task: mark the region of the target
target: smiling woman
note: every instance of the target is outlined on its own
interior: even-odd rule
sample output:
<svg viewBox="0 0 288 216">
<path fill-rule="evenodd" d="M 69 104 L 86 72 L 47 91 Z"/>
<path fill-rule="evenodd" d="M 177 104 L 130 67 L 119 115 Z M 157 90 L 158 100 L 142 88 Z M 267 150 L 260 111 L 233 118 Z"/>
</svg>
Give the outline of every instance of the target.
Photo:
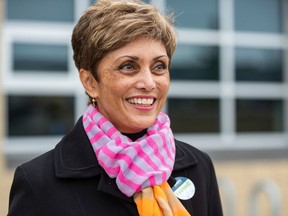
<svg viewBox="0 0 288 216">
<path fill-rule="evenodd" d="M 99 81 L 97 82 L 89 71 L 80 68 L 80 78 L 87 94 L 96 99 L 99 112 L 103 114 L 116 128 L 122 132 L 129 133 L 135 133 L 147 128 L 152 125 L 160 112 L 166 100 L 170 82 L 168 69 L 169 61 L 165 48 L 161 41 L 157 41 L 145 38 L 140 38 L 123 47 L 109 53 L 103 58 L 97 68 Z"/>
<path fill-rule="evenodd" d="M 165 103 L 170 85 L 169 69 L 172 55 L 176 46 L 176 37 L 171 18 L 161 14 L 155 7 L 136 0 L 100 0 L 86 10 L 75 27 L 72 36 L 72 45 L 74 53 L 74 60 L 79 72 L 79 77 L 90 102 L 85 112 L 72 130 L 58 144 L 55 149 L 17 168 L 11 190 L 8 215 L 56 215 L 109 215 L 172 216 L 221 216 L 222 212 L 218 189 L 213 165 L 208 155 L 193 147 L 174 138 L 170 125 L 170 118 L 161 111 Z"/>
</svg>

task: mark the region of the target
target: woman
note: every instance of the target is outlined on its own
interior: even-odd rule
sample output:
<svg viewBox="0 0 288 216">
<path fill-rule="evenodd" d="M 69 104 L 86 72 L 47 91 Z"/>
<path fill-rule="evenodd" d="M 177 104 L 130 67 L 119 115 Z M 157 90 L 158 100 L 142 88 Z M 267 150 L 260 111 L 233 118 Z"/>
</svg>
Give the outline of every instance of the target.
<svg viewBox="0 0 288 216">
<path fill-rule="evenodd" d="M 135 0 L 127 1 L 98 0 L 96 4 L 87 9 L 75 27 L 72 36 L 72 43 L 75 64 L 78 69 L 81 82 L 91 102 L 83 116 L 79 120 L 71 132 L 64 137 L 53 150 L 31 161 L 20 166 L 16 170 L 10 196 L 9 211 L 8 215 L 51 215 L 55 216 L 86 215 L 124 216 L 133 215 L 170 215 L 217 216 L 223 215 L 213 166 L 211 161 L 207 155 L 189 145 L 174 139 L 168 116 L 161 112 L 170 86 L 169 73 L 170 61 L 176 45 L 175 32 L 170 19 L 162 15 L 154 7 Z"/>
</svg>

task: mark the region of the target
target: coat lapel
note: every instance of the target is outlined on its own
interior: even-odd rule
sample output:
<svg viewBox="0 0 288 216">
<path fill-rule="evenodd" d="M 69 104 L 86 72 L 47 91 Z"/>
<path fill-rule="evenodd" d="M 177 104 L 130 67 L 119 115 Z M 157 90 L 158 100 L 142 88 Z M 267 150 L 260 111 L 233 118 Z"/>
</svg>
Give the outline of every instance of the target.
<svg viewBox="0 0 288 216">
<path fill-rule="evenodd" d="M 173 171 L 176 171 L 188 168 L 189 167 L 196 165 L 198 162 L 197 158 L 196 157 L 192 151 L 188 148 L 188 144 L 187 144 L 175 139 L 176 149 L 176 153 L 175 162 L 174 164 Z"/>
<path fill-rule="evenodd" d="M 54 159 L 55 173 L 57 177 L 62 178 L 84 178 L 95 177 L 101 173 L 101 168 L 95 156 L 94 152 L 82 125 L 82 118 L 80 118 L 71 132 L 64 137 L 56 147 L 54 153 Z"/>
</svg>

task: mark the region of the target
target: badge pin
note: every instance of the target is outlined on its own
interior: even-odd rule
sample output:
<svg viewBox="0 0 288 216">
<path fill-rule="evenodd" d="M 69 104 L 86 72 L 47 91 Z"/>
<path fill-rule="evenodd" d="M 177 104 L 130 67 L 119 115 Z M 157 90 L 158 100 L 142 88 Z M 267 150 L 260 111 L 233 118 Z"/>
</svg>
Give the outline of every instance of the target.
<svg viewBox="0 0 288 216">
<path fill-rule="evenodd" d="M 177 177 L 175 178 L 176 182 L 175 184 L 172 188 L 172 190 L 177 197 L 182 200 L 186 200 L 190 199 L 194 196 L 195 192 L 195 186 L 193 182 L 189 179 L 185 177 Z"/>
</svg>

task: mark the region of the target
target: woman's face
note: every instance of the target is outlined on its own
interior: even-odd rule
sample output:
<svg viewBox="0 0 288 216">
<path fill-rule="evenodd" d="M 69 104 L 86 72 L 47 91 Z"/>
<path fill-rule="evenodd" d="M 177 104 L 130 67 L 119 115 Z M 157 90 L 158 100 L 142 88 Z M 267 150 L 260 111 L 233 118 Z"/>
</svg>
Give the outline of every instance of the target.
<svg viewBox="0 0 288 216">
<path fill-rule="evenodd" d="M 95 82 L 95 91 L 91 97 L 96 96 L 97 104 L 100 113 L 110 120 L 119 131 L 127 133 L 135 133 L 147 128 L 153 124 L 157 116 L 163 107 L 166 99 L 170 84 L 169 69 L 169 59 L 166 52 L 165 46 L 159 41 L 149 39 L 145 38 L 141 38 L 132 42 L 121 48 L 107 54 L 102 60 L 98 66 L 97 71 L 99 78 L 99 82 Z"/>
</svg>

